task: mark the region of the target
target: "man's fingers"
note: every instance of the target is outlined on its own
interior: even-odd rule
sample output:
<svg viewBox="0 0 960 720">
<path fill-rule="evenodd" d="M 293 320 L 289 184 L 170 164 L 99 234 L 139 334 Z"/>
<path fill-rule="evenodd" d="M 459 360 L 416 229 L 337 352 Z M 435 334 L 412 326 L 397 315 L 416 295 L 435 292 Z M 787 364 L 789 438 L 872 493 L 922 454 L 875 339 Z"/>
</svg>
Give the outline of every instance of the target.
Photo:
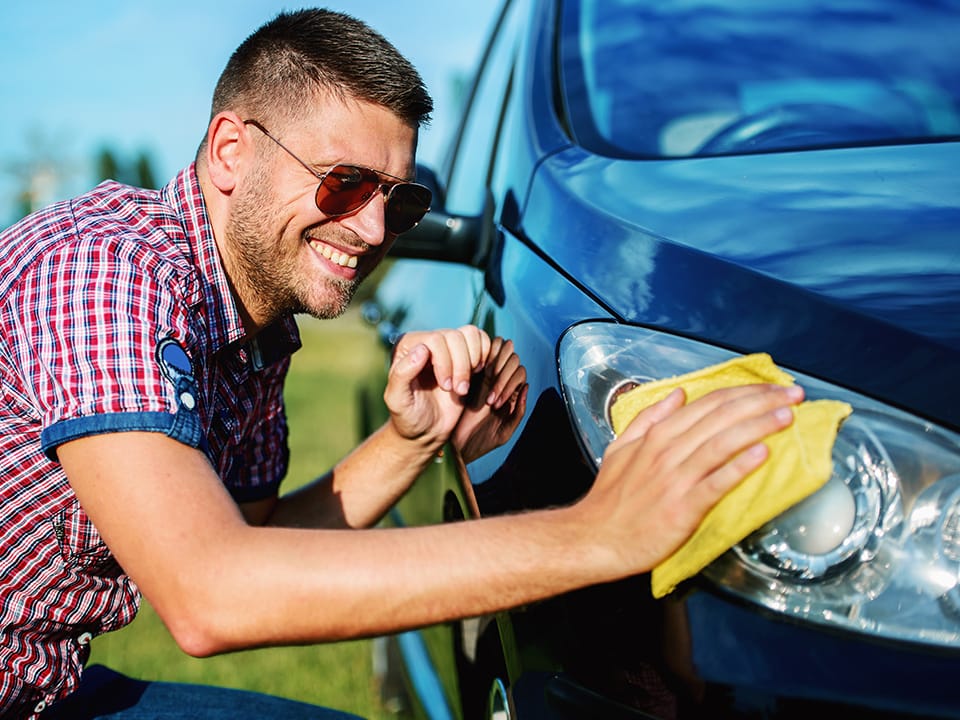
<svg viewBox="0 0 960 720">
<path fill-rule="evenodd" d="M 468 342 L 468 346 L 471 352 L 471 365 L 474 371 L 484 368 L 488 358 L 494 356 L 494 342 L 487 333 L 472 325 L 468 325 L 460 328 Z"/>
<path fill-rule="evenodd" d="M 706 478 L 705 482 L 701 484 L 711 507 L 724 495 L 743 480 L 748 475 L 761 466 L 768 459 L 770 452 L 768 446 L 762 441 L 749 446 L 729 460 L 716 471 Z"/>
<path fill-rule="evenodd" d="M 444 331 L 443 335 L 451 360 L 451 389 L 459 395 L 464 396 L 469 393 L 471 379 L 474 373 L 483 367 L 491 348 L 491 340 L 485 332 L 472 325 L 468 325 L 451 331 Z"/>
<path fill-rule="evenodd" d="M 685 394 L 681 388 L 677 388 L 665 398 L 640 412 L 628 425 L 617 439 L 611 445 L 621 445 L 645 436 L 651 427 L 669 417 L 680 409 L 685 404 Z"/>
<path fill-rule="evenodd" d="M 764 461 L 768 452 L 763 440 L 787 427 L 793 422 L 793 412 L 789 406 L 796 393 L 786 393 L 783 388 L 770 390 L 758 387 L 757 392 L 740 395 L 734 399 L 717 406 L 681 435 L 668 437 L 670 448 L 663 451 L 669 458 L 664 465 L 674 468 L 672 482 L 676 491 L 690 494 L 691 507 L 698 512 L 706 512 L 727 492 Z M 657 433 L 659 429 L 655 428 L 650 435 Z"/>
<path fill-rule="evenodd" d="M 511 432 L 514 431 L 525 414 L 529 385 L 525 383 L 510 397 L 510 406 L 509 410 L 511 414 L 511 419 L 510 426 Z"/>
<path fill-rule="evenodd" d="M 392 414 L 405 412 L 415 404 L 415 399 L 412 392 L 417 379 L 429 364 L 430 352 L 426 345 L 419 343 L 404 349 L 402 353 L 396 354 L 390 369 L 387 385 L 384 391 L 384 401 Z"/>
<path fill-rule="evenodd" d="M 424 344 L 429 348 L 431 357 L 430 364 L 438 386 L 448 391 L 452 391 L 454 387 L 454 358 L 444 333 L 444 332 L 429 333 L 423 340 Z"/>
<path fill-rule="evenodd" d="M 787 387 L 765 384 L 756 384 L 716 390 L 691 402 L 648 430 L 649 440 L 662 447 L 670 446 L 670 452 L 681 462 L 720 433 L 729 429 L 731 437 L 739 437 L 742 432 L 740 424 L 773 411 L 778 408 L 787 408 L 803 399 L 803 390 L 796 386 Z M 788 411 L 781 419 L 789 424 L 793 414 Z M 730 449 L 730 455 L 741 450 L 745 445 Z M 750 443 L 762 440 L 762 435 L 751 438 Z"/>
<path fill-rule="evenodd" d="M 789 407 L 781 406 L 746 419 L 716 432 L 707 439 L 688 460 L 687 463 L 695 463 L 694 472 L 698 474 L 706 473 L 709 467 L 717 467 L 734 457 L 740 465 L 747 461 L 740 456 L 752 448 L 754 453 L 759 453 L 762 441 L 766 438 L 790 426 L 794 418 L 792 411 Z"/>
<path fill-rule="evenodd" d="M 411 381 L 419 375 L 426 366 L 431 354 L 429 349 L 424 343 L 418 343 L 410 347 L 404 348 L 402 353 L 397 353 L 392 364 L 390 372 L 399 379 L 407 381 Z"/>
<path fill-rule="evenodd" d="M 397 357 L 402 357 L 414 344 L 421 343 L 429 349 L 432 370 L 439 387 L 462 396 L 469 391 L 471 375 L 482 366 L 490 348 L 490 340 L 486 333 L 474 326 L 464 326 L 457 329 L 448 329 L 429 332 L 409 333 L 403 337 L 403 346 L 398 348 Z"/>
<path fill-rule="evenodd" d="M 622 459 L 632 466 L 631 456 L 644 457 L 675 499 L 692 492 L 692 507 L 699 512 L 708 510 L 727 491 L 763 462 L 766 451 L 763 440 L 790 425 L 794 419 L 790 406 L 803 398 L 802 390 L 772 385 L 753 385 L 716 391 L 683 406 L 683 393 L 676 391 L 663 400 L 640 413 L 621 435 L 609 445 L 608 454 L 618 453 L 621 448 L 627 453 Z"/>
<path fill-rule="evenodd" d="M 690 509 L 701 517 L 714 507 L 723 497 L 763 464 L 769 456 L 769 449 L 764 443 L 760 442 L 751 445 L 731 458 L 692 487 L 688 495 Z"/>
<path fill-rule="evenodd" d="M 494 365 L 493 372 L 499 374 L 511 359 L 516 357 L 512 340 L 506 340 L 497 336 L 492 342 L 489 356 L 491 360 L 490 364 Z"/>
<path fill-rule="evenodd" d="M 511 352 L 504 362 L 500 363 L 493 386 L 485 399 L 488 404 L 495 408 L 501 408 L 506 401 L 512 397 L 517 389 L 526 382 L 526 368 L 521 364 L 518 356 Z"/>
</svg>

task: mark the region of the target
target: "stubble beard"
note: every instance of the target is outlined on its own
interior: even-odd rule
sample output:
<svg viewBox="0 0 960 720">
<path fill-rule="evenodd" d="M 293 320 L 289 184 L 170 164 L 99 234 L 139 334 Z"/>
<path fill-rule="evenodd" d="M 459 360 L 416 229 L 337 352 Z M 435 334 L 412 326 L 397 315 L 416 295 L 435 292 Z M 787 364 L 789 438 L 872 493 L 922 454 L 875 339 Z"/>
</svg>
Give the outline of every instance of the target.
<svg viewBox="0 0 960 720">
<path fill-rule="evenodd" d="M 327 275 L 320 279 L 305 277 L 300 256 L 307 242 L 304 236 L 296 247 L 286 244 L 272 229 L 276 225 L 271 210 L 275 205 L 268 193 L 261 189 L 268 186 L 264 183 L 252 183 L 237 199 L 225 229 L 226 238 L 231 250 L 232 280 L 236 290 L 245 301 L 249 311 L 273 321 L 289 313 L 307 313 L 319 319 L 332 319 L 344 314 L 361 280 L 359 274 L 354 281 Z"/>
</svg>

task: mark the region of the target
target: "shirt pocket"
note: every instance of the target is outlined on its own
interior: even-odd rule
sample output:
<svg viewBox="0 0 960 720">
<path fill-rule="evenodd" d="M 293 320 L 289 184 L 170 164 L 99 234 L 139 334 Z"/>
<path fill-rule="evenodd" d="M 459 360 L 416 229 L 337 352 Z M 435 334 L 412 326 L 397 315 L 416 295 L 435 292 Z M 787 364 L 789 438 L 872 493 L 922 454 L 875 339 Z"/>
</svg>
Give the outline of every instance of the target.
<svg viewBox="0 0 960 720">
<path fill-rule="evenodd" d="M 108 576 L 115 576 L 122 573 L 122 571 L 94 525 L 80 507 L 74 506 L 62 511 L 53 517 L 51 521 L 62 559 L 67 567 L 89 575 Z"/>
</svg>

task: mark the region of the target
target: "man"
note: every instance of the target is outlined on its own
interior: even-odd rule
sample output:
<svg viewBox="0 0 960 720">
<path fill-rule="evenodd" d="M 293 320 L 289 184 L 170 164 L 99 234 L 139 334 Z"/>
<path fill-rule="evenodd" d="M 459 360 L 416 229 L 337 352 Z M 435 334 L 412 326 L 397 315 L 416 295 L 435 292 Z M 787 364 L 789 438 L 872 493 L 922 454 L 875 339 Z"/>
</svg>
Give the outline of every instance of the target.
<svg viewBox="0 0 960 720">
<path fill-rule="evenodd" d="M 244 42 L 230 60 L 215 90 L 210 123 L 196 160 L 158 194 L 109 183 L 22 221 L 0 237 L 2 432 L 0 587 L 0 710 L 4 717 L 86 716 L 174 702 L 217 716 L 327 717 L 319 710 L 269 709 L 235 693 L 121 682 L 101 690 L 79 682 L 90 638 L 131 621 L 142 592 L 186 652 L 198 656 L 257 646 L 328 641 L 387 633 L 459 617 L 475 616 L 648 570 L 686 540 L 711 505 L 767 457 L 763 437 L 788 425 L 800 390 L 761 386 L 722 391 L 687 406 L 679 392 L 642 414 L 610 448 L 591 492 L 569 507 L 445 526 L 395 530 L 371 529 L 448 441 L 471 457 L 505 440 L 524 411 L 525 374 L 509 343 L 472 327 L 408 334 L 397 343 L 385 397 L 392 418 L 330 472 L 292 496 L 276 496 L 287 462 L 281 384 L 297 340 L 294 312 L 332 318 L 344 311 L 357 284 L 384 257 L 396 235 L 414 225 L 429 206 L 429 194 L 412 182 L 418 129 L 432 108 L 417 72 L 390 45 L 357 20 L 322 10 L 279 15 Z M 484 372 L 486 403 L 466 409 L 464 399 L 474 375 Z"/>
</svg>

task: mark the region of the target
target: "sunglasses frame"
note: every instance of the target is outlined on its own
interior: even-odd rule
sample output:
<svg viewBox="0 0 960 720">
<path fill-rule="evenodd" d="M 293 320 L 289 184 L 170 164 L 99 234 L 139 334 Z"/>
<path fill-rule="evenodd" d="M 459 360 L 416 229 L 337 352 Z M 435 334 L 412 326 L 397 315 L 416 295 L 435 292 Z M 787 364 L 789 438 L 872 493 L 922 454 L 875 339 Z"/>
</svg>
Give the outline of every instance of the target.
<svg viewBox="0 0 960 720">
<path fill-rule="evenodd" d="M 248 119 L 242 123 L 255 127 L 319 180 L 319 184 L 314 195 L 315 206 L 328 217 L 336 218 L 352 214 L 365 207 L 377 193 L 372 191 L 355 206 L 339 212 L 330 212 L 321 205 L 321 192 L 326 192 L 329 197 L 345 192 L 341 190 L 332 190 L 324 184 L 328 177 L 340 167 L 357 172 L 363 177 L 374 176 L 377 180 L 376 189 L 383 194 L 385 201 L 384 221 L 388 231 L 397 235 L 414 228 L 430 210 L 430 203 L 433 194 L 428 187 L 384 172 L 361 166 L 343 163 L 334 166 L 322 173 L 317 172 L 273 135 L 259 121 Z M 412 224 L 398 231 L 390 227 L 390 202 L 396 188 L 414 188 L 427 194 L 428 201 L 423 208 L 423 212 Z M 394 182 L 383 182 L 381 178 L 388 178 Z"/>
</svg>

